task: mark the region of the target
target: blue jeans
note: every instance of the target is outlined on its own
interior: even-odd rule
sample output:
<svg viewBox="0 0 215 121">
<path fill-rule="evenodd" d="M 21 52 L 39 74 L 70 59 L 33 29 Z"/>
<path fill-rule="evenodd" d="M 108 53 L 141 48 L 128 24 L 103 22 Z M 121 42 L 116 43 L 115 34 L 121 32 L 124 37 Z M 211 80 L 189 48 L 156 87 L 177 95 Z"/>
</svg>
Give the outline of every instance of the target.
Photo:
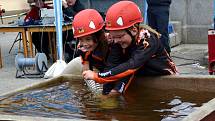
<svg viewBox="0 0 215 121">
<path fill-rule="evenodd" d="M 169 40 L 168 28 L 169 20 L 169 6 L 149 6 L 147 12 L 148 22 L 149 26 L 156 30 L 158 32 L 162 35 L 160 39 L 161 41 L 161 42 L 169 54 L 171 51 L 171 49 L 169 43 L 170 43 Z"/>
</svg>

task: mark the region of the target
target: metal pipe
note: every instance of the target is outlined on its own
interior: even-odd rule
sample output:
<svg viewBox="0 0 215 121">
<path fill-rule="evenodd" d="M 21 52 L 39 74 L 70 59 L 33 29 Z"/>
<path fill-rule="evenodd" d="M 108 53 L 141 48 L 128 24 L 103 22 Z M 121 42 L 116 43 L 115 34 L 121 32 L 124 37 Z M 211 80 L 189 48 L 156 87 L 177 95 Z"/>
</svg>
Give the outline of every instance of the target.
<svg viewBox="0 0 215 121">
<path fill-rule="evenodd" d="M 62 38 L 62 25 L 63 17 L 62 8 L 62 4 L 61 0 L 52 0 L 54 1 L 54 5 L 55 19 L 56 30 L 57 38 L 57 42 L 58 58 L 59 60 L 63 60 L 63 53 Z"/>
<path fill-rule="evenodd" d="M 146 0 L 144 0 L 144 24 L 147 24 L 147 13 L 148 5 Z"/>
</svg>

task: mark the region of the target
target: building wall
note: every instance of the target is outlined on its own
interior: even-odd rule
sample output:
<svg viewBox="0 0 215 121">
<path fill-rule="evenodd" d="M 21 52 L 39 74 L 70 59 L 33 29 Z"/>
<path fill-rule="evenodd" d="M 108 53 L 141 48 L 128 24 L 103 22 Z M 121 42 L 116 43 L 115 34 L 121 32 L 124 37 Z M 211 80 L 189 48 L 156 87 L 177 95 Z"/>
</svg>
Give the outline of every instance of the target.
<svg viewBox="0 0 215 121">
<path fill-rule="evenodd" d="M 207 33 L 208 29 L 212 28 L 213 18 L 213 0 L 172 0 L 172 2 L 170 12 L 170 20 L 173 21 L 180 21 L 182 24 L 182 42 L 185 43 L 207 43 Z"/>
</svg>

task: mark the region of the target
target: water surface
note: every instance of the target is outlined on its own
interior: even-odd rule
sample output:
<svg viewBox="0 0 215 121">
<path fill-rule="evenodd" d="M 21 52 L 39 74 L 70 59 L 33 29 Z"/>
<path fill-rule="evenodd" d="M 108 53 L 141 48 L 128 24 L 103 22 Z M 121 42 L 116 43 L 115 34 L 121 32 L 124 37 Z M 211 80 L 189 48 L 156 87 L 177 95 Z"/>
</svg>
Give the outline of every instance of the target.
<svg viewBox="0 0 215 121">
<path fill-rule="evenodd" d="M 72 83 L 67 82 L 57 85 L 51 85 L 46 87 L 42 87 L 37 89 L 29 90 L 5 97 L 0 97 L 0 113 L 3 114 L 21 115 L 30 116 L 39 116 L 53 118 L 79 119 L 106 120 L 133 121 L 180 121 L 184 117 L 195 110 L 204 103 L 214 98 L 215 93 L 203 92 L 191 92 L 183 90 L 173 89 L 175 90 L 165 90 L 149 88 L 138 87 L 130 88 L 126 95 L 115 98 L 102 99 L 97 95 L 92 94 L 91 92 L 87 90 L 86 86 L 81 83 Z"/>
</svg>

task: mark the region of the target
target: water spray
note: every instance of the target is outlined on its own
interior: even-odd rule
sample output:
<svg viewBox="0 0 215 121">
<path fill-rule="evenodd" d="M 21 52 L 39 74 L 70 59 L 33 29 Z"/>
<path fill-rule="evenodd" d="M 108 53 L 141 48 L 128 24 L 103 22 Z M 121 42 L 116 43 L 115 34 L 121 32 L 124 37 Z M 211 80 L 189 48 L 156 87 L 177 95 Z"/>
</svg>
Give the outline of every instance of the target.
<svg viewBox="0 0 215 121">
<path fill-rule="evenodd" d="M 86 84 L 90 91 L 94 93 L 95 94 L 101 94 L 103 89 L 103 85 L 98 83 L 93 80 L 85 80 Z"/>
</svg>

